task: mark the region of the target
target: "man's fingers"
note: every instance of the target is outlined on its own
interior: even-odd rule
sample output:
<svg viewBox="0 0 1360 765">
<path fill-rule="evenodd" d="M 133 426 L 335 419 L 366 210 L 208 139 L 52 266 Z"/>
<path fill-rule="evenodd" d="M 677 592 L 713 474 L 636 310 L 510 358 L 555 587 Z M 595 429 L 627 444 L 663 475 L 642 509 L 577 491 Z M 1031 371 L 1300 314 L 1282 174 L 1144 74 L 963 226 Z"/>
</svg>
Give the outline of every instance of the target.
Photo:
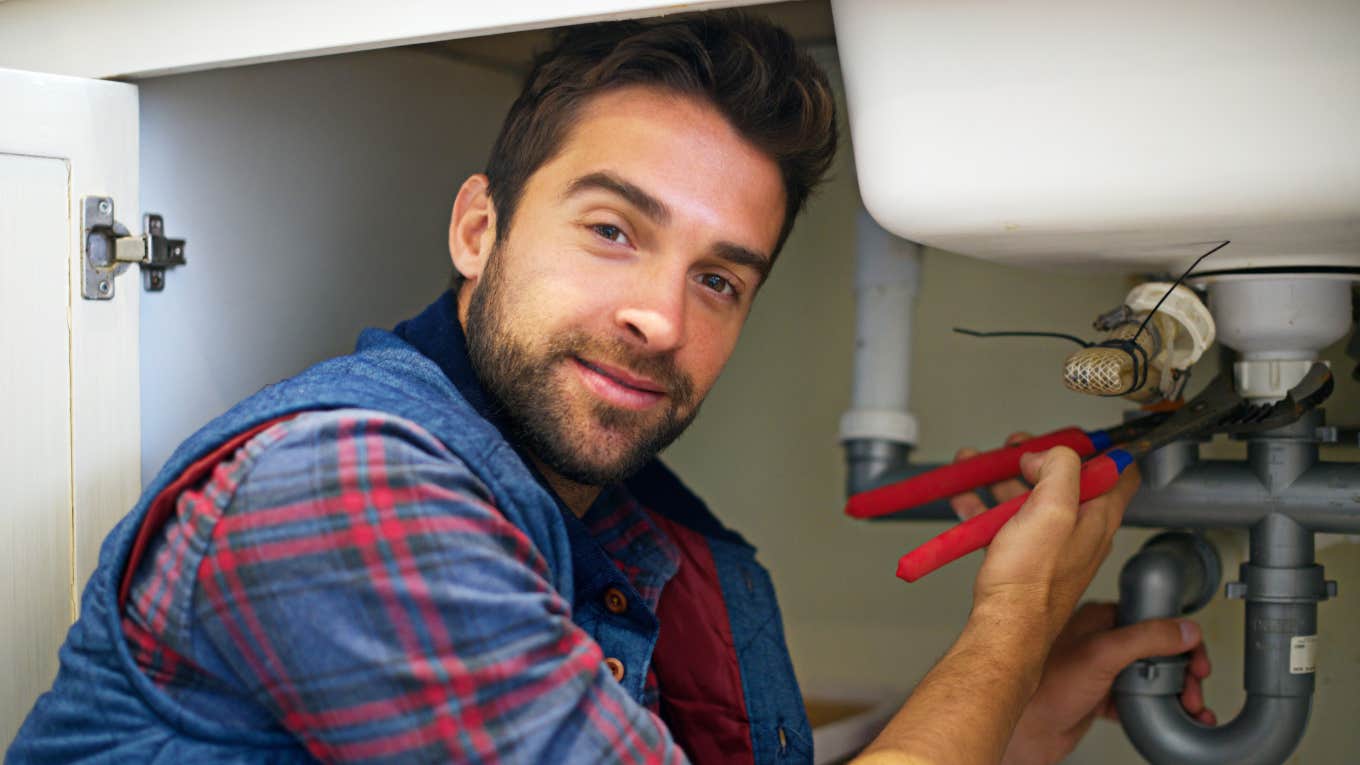
<svg viewBox="0 0 1360 765">
<path fill-rule="evenodd" d="M 1129 503 L 1138 490 L 1141 480 L 1141 474 L 1137 463 L 1133 463 L 1124 469 L 1114 487 L 1102 497 L 1118 504 L 1121 517 L 1123 510 Z"/>
<path fill-rule="evenodd" d="M 966 492 L 949 498 L 949 503 L 959 520 L 966 520 L 988 509 L 985 504 L 974 492 Z M 961 448 L 956 453 L 953 461 L 957 463 L 975 456 L 979 453 L 977 449 Z"/>
<path fill-rule="evenodd" d="M 1033 452 L 1021 454 L 1020 461 L 1021 476 L 1023 480 L 1031 485 L 1037 484 L 1039 477 L 1039 472 L 1040 468 L 1043 463 L 1043 459 L 1046 452 Z"/>
<path fill-rule="evenodd" d="M 1180 700 L 1187 713 L 1202 724 L 1213 726 L 1217 724 L 1217 717 L 1206 705 L 1202 681 L 1211 668 L 1201 638 L 1201 630 L 1194 622 L 1183 619 L 1161 619 L 1141 622 L 1133 625 L 1092 633 L 1082 651 L 1085 657 L 1081 663 L 1088 669 L 1112 680 L 1117 673 L 1136 660 L 1153 656 L 1167 656 L 1191 651 L 1191 657 Z M 1103 613 L 1096 606 L 1105 604 L 1086 604 L 1074 617 L 1068 628 L 1073 630 L 1079 618 L 1094 624 Z M 1113 704 L 1101 711 L 1102 716 L 1112 716 Z"/>
<path fill-rule="evenodd" d="M 1138 466 L 1134 463 L 1128 466 L 1120 475 L 1114 486 L 1106 493 L 1083 503 L 1083 510 L 1090 508 L 1116 515 L 1122 520 L 1123 512 L 1139 488 L 1141 477 Z"/>
<path fill-rule="evenodd" d="M 989 490 L 999 503 L 1004 502 L 1031 491 L 1032 487 L 1019 480 L 1012 479 L 988 486 Z"/>
<path fill-rule="evenodd" d="M 1107 493 L 1083 503 L 1080 510 L 1078 534 L 1085 537 L 1095 536 L 1101 540 L 1100 551 L 1100 560 L 1104 559 L 1115 533 L 1121 525 L 1125 510 L 1140 482 L 1140 476 L 1136 464 L 1128 467 L 1120 476 L 1114 487 Z"/>
<path fill-rule="evenodd" d="M 951 498 L 950 505 L 960 519 L 966 520 L 987 509 L 987 505 L 971 491 Z M 1007 501 L 1030 490 L 1030 487 L 1018 480 L 1007 480 L 992 485 L 988 487 L 994 499 L 999 503 Z M 1032 435 L 1026 432 L 1015 432 L 1006 438 L 1005 445 L 1012 446 L 1031 439 Z M 970 448 L 961 448 L 956 453 L 953 461 L 957 463 L 978 455 L 980 451 Z"/>
<path fill-rule="evenodd" d="M 1186 684 L 1181 696 L 1181 704 L 1190 716 L 1203 724 L 1212 726 L 1217 724 L 1216 714 L 1206 707 L 1202 684 L 1200 679 L 1191 675 L 1187 675 Z"/>
<path fill-rule="evenodd" d="M 985 511 L 989 508 L 975 492 L 966 492 L 949 498 L 949 504 L 957 516 L 962 520 L 966 520 Z"/>
<path fill-rule="evenodd" d="M 990 485 L 989 490 L 999 504 L 1030 491 L 1030 486 L 1020 480 L 1010 479 Z M 1032 434 L 1023 431 L 1010 434 L 1005 440 L 1004 446 L 1011 447 L 1032 439 Z"/>
<path fill-rule="evenodd" d="M 1021 467 L 1027 478 L 1033 475 L 1034 488 L 1024 508 L 1060 508 L 1067 511 L 1069 519 L 1073 515 L 1078 505 L 1079 493 L 1080 458 L 1071 448 L 1058 446 L 1041 453 L 1029 453 L 1022 456 Z"/>
<path fill-rule="evenodd" d="M 1200 642 L 1200 629 L 1194 622 L 1182 619 L 1161 619 L 1145 621 L 1097 634 L 1088 641 L 1084 649 L 1092 661 L 1087 666 L 1112 678 L 1121 670 L 1138 659 L 1155 656 L 1167 656 L 1189 651 Z"/>
<path fill-rule="evenodd" d="M 1211 674 L 1212 670 L 1211 663 L 1207 654 L 1207 648 L 1202 642 L 1195 649 L 1191 657 L 1188 670 L 1191 675 L 1201 679 L 1206 678 Z"/>
<path fill-rule="evenodd" d="M 1023 590 L 1037 594 L 1054 591 L 1069 578 L 1064 558 L 1077 513 L 1079 459 L 1074 451 L 1065 447 L 1055 447 L 1045 452 L 1021 455 L 1022 467 L 1038 479 L 1035 488 L 1013 516 L 999 531 L 991 544 L 977 583 L 984 591 L 991 585 L 1021 585 Z M 1054 638 L 1070 614 L 1071 602 L 1058 598 L 1057 611 L 1040 605 Z"/>
<path fill-rule="evenodd" d="M 1199 679 L 1191 675 L 1187 675 L 1184 688 L 1181 694 L 1181 703 L 1186 712 L 1194 717 L 1205 710 L 1205 704 L 1202 687 Z"/>
<path fill-rule="evenodd" d="M 989 489 L 998 503 L 1007 501 L 1023 494 L 1031 490 L 1030 487 L 1018 480 L 1009 480 L 991 485 Z"/>
</svg>

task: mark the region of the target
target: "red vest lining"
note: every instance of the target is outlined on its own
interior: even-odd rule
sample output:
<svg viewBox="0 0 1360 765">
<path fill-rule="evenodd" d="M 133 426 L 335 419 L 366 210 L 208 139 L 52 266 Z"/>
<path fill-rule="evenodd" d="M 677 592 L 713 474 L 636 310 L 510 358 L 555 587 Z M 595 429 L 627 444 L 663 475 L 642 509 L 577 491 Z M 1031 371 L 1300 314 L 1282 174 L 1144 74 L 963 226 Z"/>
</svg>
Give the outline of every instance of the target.
<svg viewBox="0 0 1360 765">
<path fill-rule="evenodd" d="M 681 563 L 676 573 L 665 585 L 656 610 L 661 625 L 652 663 L 660 686 L 661 716 L 680 745 L 693 761 L 700 763 L 754 762 L 754 751 L 735 643 L 714 560 L 705 536 L 656 514 L 652 515 L 681 551 Z"/>
<path fill-rule="evenodd" d="M 192 464 L 163 491 L 154 498 L 139 529 L 122 575 L 118 598 L 119 613 L 125 609 L 134 576 L 148 546 L 169 519 L 175 508 L 177 499 L 181 493 L 200 482 L 220 463 L 231 455 L 254 436 L 277 423 L 290 419 L 300 413 L 294 413 L 268 421 L 236 436 Z"/>
</svg>

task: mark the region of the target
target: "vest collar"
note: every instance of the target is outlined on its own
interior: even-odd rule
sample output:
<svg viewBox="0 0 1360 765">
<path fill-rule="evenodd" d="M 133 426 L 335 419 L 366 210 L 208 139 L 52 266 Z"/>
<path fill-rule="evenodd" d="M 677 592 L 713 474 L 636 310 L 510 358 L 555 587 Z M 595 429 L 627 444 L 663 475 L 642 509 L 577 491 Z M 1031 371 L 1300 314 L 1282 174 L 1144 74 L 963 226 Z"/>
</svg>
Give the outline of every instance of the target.
<svg viewBox="0 0 1360 765">
<path fill-rule="evenodd" d="M 468 355 L 466 337 L 457 312 L 457 302 L 453 290 L 448 290 L 417 316 L 403 321 L 394 328 L 393 333 L 413 346 L 422 354 L 437 364 L 467 402 L 484 418 L 501 428 L 496 416 L 498 406 L 482 385 L 473 368 Z"/>
</svg>

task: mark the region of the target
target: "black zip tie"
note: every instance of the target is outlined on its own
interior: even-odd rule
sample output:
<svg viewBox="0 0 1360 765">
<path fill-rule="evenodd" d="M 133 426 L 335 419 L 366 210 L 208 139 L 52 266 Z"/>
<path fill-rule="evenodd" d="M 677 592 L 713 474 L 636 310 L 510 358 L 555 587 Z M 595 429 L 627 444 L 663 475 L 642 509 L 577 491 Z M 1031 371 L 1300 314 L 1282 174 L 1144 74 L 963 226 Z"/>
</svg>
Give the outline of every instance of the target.
<svg viewBox="0 0 1360 765">
<path fill-rule="evenodd" d="M 1172 285 L 1154 306 L 1152 310 L 1144 320 L 1131 340 L 1136 341 L 1148 323 L 1166 299 L 1183 280 L 1206 258 L 1230 244 L 1230 240 L 1225 240 L 1200 256 L 1174 281 Z"/>
<path fill-rule="evenodd" d="M 953 327 L 954 332 L 971 336 L 984 338 L 995 337 L 1051 337 L 1069 340 L 1083 347 L 1091 347 L 1093 344 L 1072 335 L 1054 332 L 1018 331 L 983 332 L 959 327 Z"/>
</svg>

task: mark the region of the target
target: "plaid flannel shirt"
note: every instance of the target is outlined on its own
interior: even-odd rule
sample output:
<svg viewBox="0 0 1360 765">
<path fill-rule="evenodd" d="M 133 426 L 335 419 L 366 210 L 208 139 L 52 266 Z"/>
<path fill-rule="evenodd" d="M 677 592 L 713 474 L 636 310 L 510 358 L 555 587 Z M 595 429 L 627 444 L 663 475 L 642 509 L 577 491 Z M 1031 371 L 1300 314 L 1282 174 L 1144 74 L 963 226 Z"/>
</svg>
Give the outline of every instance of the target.
<svg viewBox="0 0 1360 765">
<path fill-rule="evenodd" d="M 684 762 L 684 756 L 658 716 L 655 676 L 649 671 L 645 706 L 638 704 L 614 682 L 598 645 L 570 620 L 570 605 L 548 584 L 546 564 L 524 534 L 499 514 L 487 489 L 435 438 L 413 422 L 374 411 L 309 412 L 264 430 L 215 467 L 204 484 L 179 495 L 175 512 L 135 571 L 122 625 L 137 663 L 162 689 L 192 711 L 246 728 L 286 728 L 318 759 L 329 762 L 492 761 Z M 680 561 L 677 550 L 647 511 L 618 488 L 606 493 L 583 521 L 654 611 L 663 586 Z"/>
</svg>

